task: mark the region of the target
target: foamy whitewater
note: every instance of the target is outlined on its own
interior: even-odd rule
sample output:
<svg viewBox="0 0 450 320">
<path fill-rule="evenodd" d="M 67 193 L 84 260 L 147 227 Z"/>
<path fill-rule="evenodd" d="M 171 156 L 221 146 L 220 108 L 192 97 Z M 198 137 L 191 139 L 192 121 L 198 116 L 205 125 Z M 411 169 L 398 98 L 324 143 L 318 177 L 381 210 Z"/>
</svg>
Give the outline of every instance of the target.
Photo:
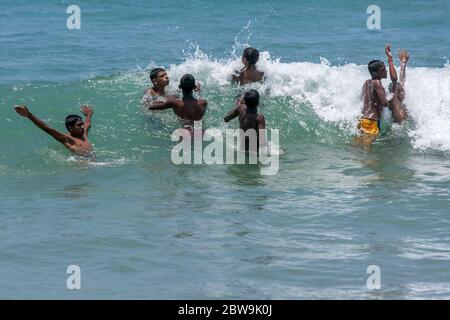
<svg viewBox="0 0 450 320">
<path fill-rule="evenodd" d="M 341 66 L 332 66 L 326 58 L 321 58 L 321 64 L 307 62 L 285 63 L 271 59 L 269 52 L 261 52 L 258 68 L 265 73 L 265 83 L 245 85 L 245 90 L 252 88 L 259 90 L 269 97 L 274 98 L 280 97 L 284 98 L 289 97 L 299 105 L 306 103 L 321 120 L 338 126 L 349 134 L 356 134 L 357 119 L 361 112 L 361 103 L 362 85 L 368 78 L 367 65 L 361 66 L 353 64 L 348 64 Z M 405 102 L 410 116 L 410 120 L 405 133 L 410 137 L 412 146 L 418 150 L 429 150 L 450 151 L 450 109 L 446 106 L 450 105 L 450 67 L 447 63 L 444 68 L 407 67 L 406 97 Z M 231 74 L 240 69 L 242 65 L 239 58 L 224 60 L 218 60 L 208 57 L 198 49 L 194 55 L 188 58 L 181 65 L 169 65 L 168 72 L 173 79 L 179 79 L 183 74 L 190 73 L 195 74 L 202 84 L 205 91 L 211 88 L 218 90 L 230 87 Z M 386 108 L 382 119 L 392 125 L 391 112 Z M 303 126 L 306 130 L 308 125 L 299 119 L 290 126 Z M 171 92 L 176 92 L 178 84 L 173 81 L 170 86 Z M 383 85 L 386 89 L 390 82 L 390 79 L 383 79 Z M 147 72 L 142 78 L 142 86 L 147 82 Z M 148 69 L 155 68 L 156 64 L 149 64 Z M 398 126 L 394 124 L 394 130 L 401 130 Z"/>
<path fill-rule="evenodd" d="M 252 3 L 191 1 L 182 5 L 175 1 L 160 2 L 135 0 L 119 3 L 80 0 L 82 30 L 68 30 L 65 26 L 67 2 L 7 0 L 0 3 L 0 204 L 0 298 L 219 299 L 450 299 L 450 61 L 450 2 L 443 0 L 428 2 L 381 1 L 382 30 L 367 30 L 367 5 L 356 2 L 293 1 Z M 280 130 L 279 170 L 274 176 L 261 175 L 262 165 L 176 165 L 170 160 L 175 143 L 170 136 L 180 125 L 171 111 L 149 112 L 142 107 L 143 92 L 150 86 L 149 71 L 155 66 L 166 68 L 170 78 L 169 93 L 179 94 L 178 83 L 182 75 L 190 72 L 202 85 L 201 96 L 209 101 L 202 128 L 224 131 L 238 127 L 237 120 L 224 124 L 223 117 L 234 105 L 236 97 L 252 87 L 262 93 L 259 111 L 265 115 L 267 128 Z M 406 72 L 406 104 L 410 118 L 402 125 L 394 124 L 388 109 L 383 114 L 381 135 L 368 151 L 355 147 L 356 122 L 362 108 L 361 95 L 363 82 L 368 78 L 367 61 L 384 58 L 384 44 L 410 50 L 411 56 Z M 63 131 L 65 116 L 79 113 L 80 103 L 95 107 L 90 134 L 95 159 L 78 158 L 13 110 L 14 105 L 23 104 L 54 128 Z M 266 82 L 239 87 L 230 83 L 231 75 L 242 67 L 240 54 L 248 44 L 261 50 L 257 67 L 265 72 Z M 68 290 L 66 284 L 70 264 L 81 267 L 81 290 Z M 374 265 L 381 270 L 381 288 L 372 289 L 366 284 Z"/>
</svg>

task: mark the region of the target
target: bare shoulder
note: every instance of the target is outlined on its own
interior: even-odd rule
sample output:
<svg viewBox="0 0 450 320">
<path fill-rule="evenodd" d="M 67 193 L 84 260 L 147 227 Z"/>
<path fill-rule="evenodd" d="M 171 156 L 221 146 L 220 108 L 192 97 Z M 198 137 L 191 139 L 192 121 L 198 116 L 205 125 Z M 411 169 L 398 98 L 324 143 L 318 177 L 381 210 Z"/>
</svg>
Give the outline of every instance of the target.
<svg viewBox="0 0 450 320">
<path fill-rule="evenodd" d="M 199 98 L 198 103 L 200 106 L 205 107 L 207 106 L 207 100 L 205 99 L 200 99 Z"/>
<path fill-rule="evenodd" d="M 238 110 L 243 113 L 245 113 L 247 108 L 247 107 L 244 101 L 242 100 L 240 104 L 238 106 Z"/>
<path fill-rule="evenodd" d="M 166 100 L 174 101 L 181 100 L 178 96 L 174 95 L 168 95 L 166 98 Z"/>
<path fill-rule="evenodd" d="M 62 139 L 61 143 L 62 142 L 66 145 L 72 145 L 76 144 L 79 139 L 74 137 L 69 134 L 63 133 L 59 133 L 61 134 L 63 139 Z"/>
<path fill-rule="evenodd" d="M 149 88 L 148 88 L 144 91 L 144 95 L 146 95 L 155 96 L 156 94 L 151 87 Z"/>
<path fill-rule="evenodd" d="M 383 87 L 382 84 L 381 80 L 377 79 L 375 80 L 373 80 L 373 86 L 376 88 L 381 88 Z"/>
<path fill-rule="evenodd" d="M 178 96 L 174 95 L 171 95 L 166 97 L 166 102 L 168 102 L 172 103 L 177 104 L 181 102 L 182 102 L 182 98 L 181 100 Z"/>
</svg>

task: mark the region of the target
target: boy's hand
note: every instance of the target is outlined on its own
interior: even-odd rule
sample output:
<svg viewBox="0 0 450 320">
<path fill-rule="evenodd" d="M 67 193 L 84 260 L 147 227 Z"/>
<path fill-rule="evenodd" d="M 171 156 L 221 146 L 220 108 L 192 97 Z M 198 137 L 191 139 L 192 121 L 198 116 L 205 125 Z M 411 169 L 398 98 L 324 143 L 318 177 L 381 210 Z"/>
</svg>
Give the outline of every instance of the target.
<svg viewBox="0 0 450 320">
<path fill-rule="evenodd" d="M 387 57 L 388 57 L 389 60 L 393 59 L 393 56 L 391 52 L 391 45 L 389 44 L 387 44 L 385 48 L 385 52 Z"/>
<path fill-rule="evenodd" d="M 82 105 L 80 109 L 81 112 L 86 116 L 92 116 L 93 112 L 93 108 L 90 106 L 86 105 Z"/>
<path fill-rule="evenodd" d="M 201 86 L 200 81 L 199 83 L 197 80 L 196 85 L 194 89 L 195 92 L 200 92 L 201 88 Z"/>
<path fill-rule="evenodd" d="M 405 50 L 400 50 L 399 48 L 398 52 L 398 56 L 401 63 L 407 63 L 407 62 L 409 59 L 409 53 Z"/>
<path fill-rule="evenodd" d="M 27 107 L 25 106 L 15 106 L 14 108 L 16 112 L 17 113 L 22 116 L 28 118 L 29 118 L 30 114 L 31 114 Z"/>
</svg>

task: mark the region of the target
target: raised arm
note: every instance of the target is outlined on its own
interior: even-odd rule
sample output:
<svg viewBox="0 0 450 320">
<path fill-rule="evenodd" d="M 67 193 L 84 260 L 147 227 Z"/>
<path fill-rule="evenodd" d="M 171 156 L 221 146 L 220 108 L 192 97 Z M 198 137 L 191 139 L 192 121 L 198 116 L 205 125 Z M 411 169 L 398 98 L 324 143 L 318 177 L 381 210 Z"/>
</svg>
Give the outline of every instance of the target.
<svg viewBox="0 0 450 320">
<path fill-rule="evenodd" d="M 402 86 L 403 88 L 405 83 L 406 77 L 406 66 L 409 59 L 409 53 L 405 50 L 399 50 L 398 52 L 398 56 L 401 64 L 400 69 L 400 82 Z"/>
<path fill-rule="evenodd" d="M 15 106 L 15 111 L 20 115 L 31 120 L 35 125 L 50 135 L 55 139 L 65 145 L 69 143 L 73 143 L 73 139 L 68 135 L 62 133 L 50 127 L 44 122 L 35 116 L 30 112 L 26 106 Z"/>
<path fill-rule="evenodd" d="M 80 109 L 80 110 L 86 117 L 84 123 L 84 136 L 87 140 L 89 130 L 91 126 L 91 118 L 93 114 L 93 108 L 90 106 L 86 105 L 82 105 Z"/>
<path fill-rule="evenodd" d="M 239 105 L 238 105 L 227 113 L 224 117 L 224 121 L 227 122 L 228 122 L 235 118 L 239 115 Z"/>
<path fill-rule="evenodd" d="M 391 52 L 391 47 L 388 43 L 385 48 L 385 52 L 388 59 L 390 77 L 395 89 L 396 84 L 398 80 L 398 78 L 395 66 L 393 60 L 393 56 Z"/>
</svg>

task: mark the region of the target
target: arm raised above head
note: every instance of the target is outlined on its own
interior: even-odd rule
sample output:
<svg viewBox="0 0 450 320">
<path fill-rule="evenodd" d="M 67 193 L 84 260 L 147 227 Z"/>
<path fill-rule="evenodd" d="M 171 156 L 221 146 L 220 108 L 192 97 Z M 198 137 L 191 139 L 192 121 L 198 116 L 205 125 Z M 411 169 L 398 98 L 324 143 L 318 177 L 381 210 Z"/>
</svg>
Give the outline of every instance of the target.
<svg viewBox="0 0 450 320">
<path fill-rule="evenodd" d="M 391 52 L 391 47 L 388 43 L 385 48 L 386 55 L 388 59 L 389 69 L 390 78 L 395 88 L 398 78 L 395 66 L 393 60 L 393 56 Z"/>
<path fill-rule="evenodd" d="M 404 87 L 406 78 L 406 66 L 409 59 L 409 53 L 405 50 L 398 50 L 398 56 L 401 63 L 400 72 L 400 82 L 403 87 Z"/>
<path fill-rule="evenodd" d="M 56 140 L 65 145 L 72 143 L 73 143 L 73 139 L 68 135 L 60 132 L 48 126 L 45 122 L 41 120 L 30 112 L 26 106 L 15 106 L 14 108 L 17 113 L 22 116 L 29 119 L 30 120 L 38 127 L 50 135 Z"/>
<path fill-rule="evenodd" d="M 81 112 L 86 116 L 84 124 L 84 135 L 86 139 L 88 137 L 88 133 L 91 126 L 91 120 L 93 113 L 93 108 L 90 106 L 86 105 L 82 105 L 80 109 Z"/>
</svg>

